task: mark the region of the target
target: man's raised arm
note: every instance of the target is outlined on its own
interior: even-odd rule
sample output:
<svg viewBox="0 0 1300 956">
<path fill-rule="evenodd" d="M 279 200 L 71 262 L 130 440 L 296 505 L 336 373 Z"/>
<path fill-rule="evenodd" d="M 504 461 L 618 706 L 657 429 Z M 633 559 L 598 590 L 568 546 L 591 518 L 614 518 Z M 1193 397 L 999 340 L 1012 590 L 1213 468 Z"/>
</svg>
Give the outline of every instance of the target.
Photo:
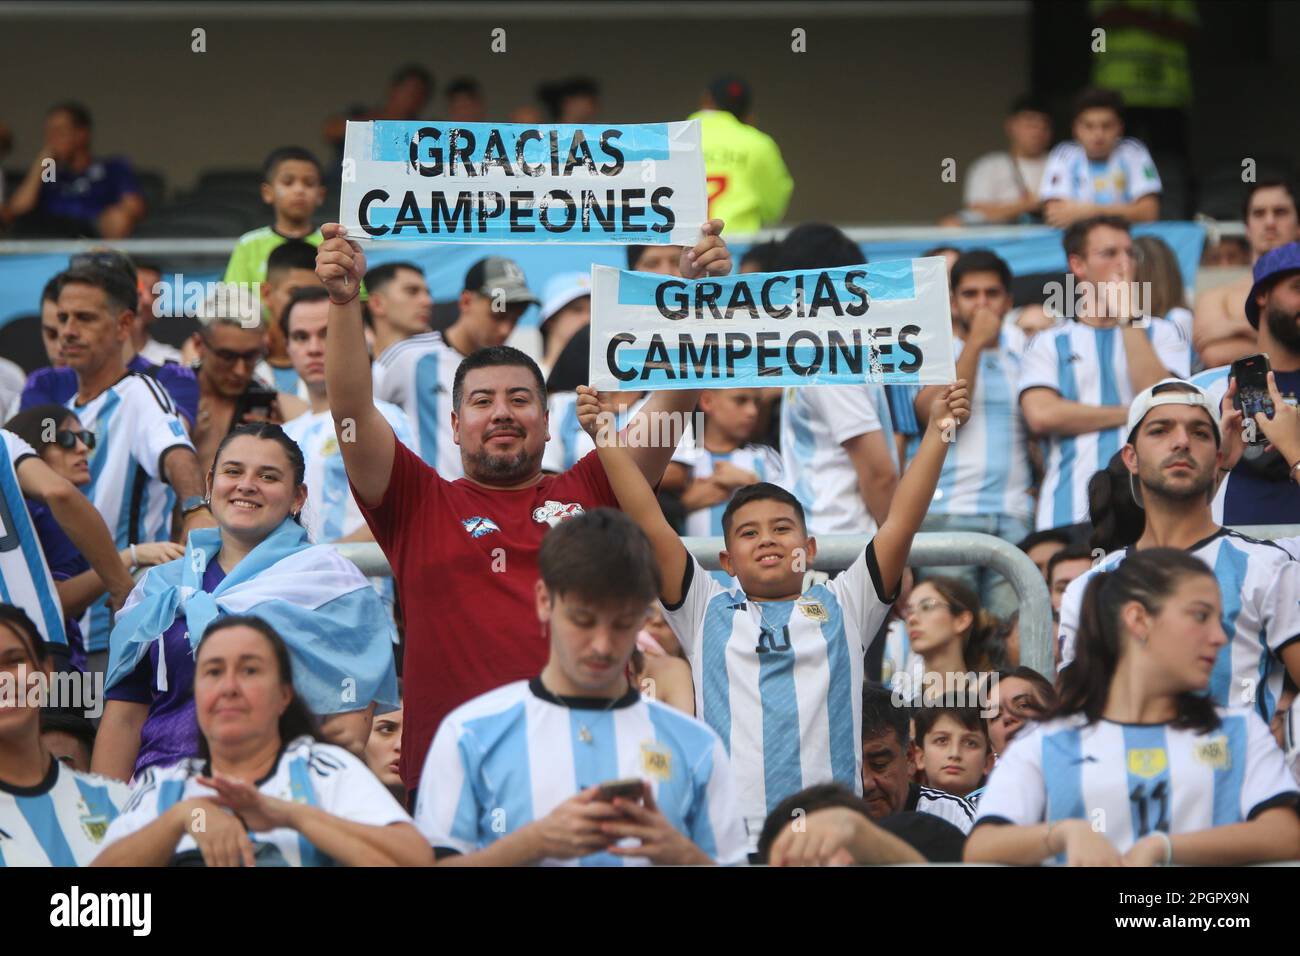
<svg viewBox="0 0 1300 956">
<path fill-rule="evenodd" d="M 328 332 L 325 366 L 328 397 L 348 477 L 366 505 L 372 507 L 381 504 L 390 479 L 395 448 L 395 434 L 373 402 L 370 360 L 364 334 L 359 292 L 366 269 L 365 256 L 358 244 L 347 239 L 345 229 L 340 224 L 330 223 L 322 226 L 324 240 L 318 250 L 316 272 L 329 293 Z"/>
</svg>

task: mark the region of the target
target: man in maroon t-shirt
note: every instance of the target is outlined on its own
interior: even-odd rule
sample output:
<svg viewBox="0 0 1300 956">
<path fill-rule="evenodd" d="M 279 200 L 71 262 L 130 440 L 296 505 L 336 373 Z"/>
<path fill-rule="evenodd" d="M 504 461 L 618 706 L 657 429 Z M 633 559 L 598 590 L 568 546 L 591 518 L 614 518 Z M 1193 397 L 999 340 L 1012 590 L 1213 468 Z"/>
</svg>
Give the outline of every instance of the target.
<svg viewBox="0 0 1300 956">
<path fill-rule="evenodd" d="M 548 528 L 587 509 L 618 506 L 595 452 L 560 475 L 543 475 L 540 462 L 549 433 L 544 379 L 535 363 L 520 351 L 504 347 L 482 349 L 466 358 L 458 368 L 453 385 L 453 438 L 460 447 L 465 477 L 449 482 L 399 442 L 374 403 L 358 293 L 367 266 L 362 252 L 338 224 L 326 224 L 316 270 L 330 294 L 326 380 L 347 474 L 363 514 L 392 567 L 406 622 L 404 673 L 405 720 L 399 769 L 408 791 L 414 790 L 434 735 L 443 717 L 461 703 L 505 683 L 538 675 L 547 660 L 548 642 L 538 625 L 534 594 L 539 546 Z M 722 221 L 710 220 L 695 248 L 680 253 L 684 278 L 730 272 L 730 255 L 720 236 Z M 696 403 L 696 391 L 659 391 L 638 414 L 654 416 L 670 413 L 683 422 Z M 648 481 L 657 485 L 673 451 L 673 446 L 631 449 Z"/>
</svg>

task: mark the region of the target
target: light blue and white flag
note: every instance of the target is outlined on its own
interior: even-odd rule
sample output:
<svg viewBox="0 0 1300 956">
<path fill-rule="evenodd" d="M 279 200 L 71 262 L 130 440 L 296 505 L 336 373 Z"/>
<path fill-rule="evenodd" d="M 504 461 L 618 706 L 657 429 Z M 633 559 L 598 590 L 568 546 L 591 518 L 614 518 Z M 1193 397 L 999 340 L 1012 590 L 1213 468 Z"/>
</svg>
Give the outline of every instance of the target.
<svg viewBox="0 0 1300 956">
<path fill-rule="evenodd" d="M 311 544 L 304 529 L 288 518 L 255 548 L 209 594 L 201 588 L 205 570 L 221 548 L 220 529 L 202 529 L 191 532 L 183 558 L 150 568 L 129 596 L 112 631 L 107 686 L 111 688 L 134 671 L 154 641 L 159 640 L 180 614 L 184 616 L 192 651 L 213 619 L 230 614 L 252 614 L 265 620 L 284 638 L 293 658 L 295 690 L 313 713 L 321 716 L 366 708 L 373 699 L 381 712 L 399 707 L 392 647 L 393 622 L 365 577 L 330 546 Z M 157 689 L 166 690 L 166 667 L 158 668 Z"/>
<path fill-rule="evenodd" d="M 955 377 L 947 274 L 943 258 L 933 257 L 818 270 L 750 274 L 695 280 L 593 266 L 592 326 L 589 383 L 601 391 L 827 385 L 872 383 L 929 385 L 950 383 Z"/>
<path fill-rule="evenodd" d="M 474 243 L 693 244 L 708 213 L 699 121 L 647 124 L 549 125 L 400 121 L 348 122 L 342 171 L 340 221 L 353 239 Z"/>
</svg>

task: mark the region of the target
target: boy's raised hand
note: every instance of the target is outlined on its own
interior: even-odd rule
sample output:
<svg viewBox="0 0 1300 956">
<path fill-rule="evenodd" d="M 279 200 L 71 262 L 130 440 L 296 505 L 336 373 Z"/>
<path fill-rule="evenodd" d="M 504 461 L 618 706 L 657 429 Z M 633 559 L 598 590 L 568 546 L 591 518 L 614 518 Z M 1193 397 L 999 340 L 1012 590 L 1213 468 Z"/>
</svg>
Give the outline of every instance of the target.
<svg viewBox="0 0 1300 956">
<path fill-rule="evenodd" d="M 966 380 L 959 380 L 945 388 L 931 403 L 929 423 L 931 427 L 942 431 L 955 425 L 959 426 L 967 421 L 970 415 L 970 392 Z"/>
<path fill-rule="evenodd" d="M 594 388 L 586 385 L 578 385 L 576 389 L 577 396 L 576 411 L 579 423 L 583 430 L 595 440 L 601 424 L 609 419 L 603 419 L 601 414 L 611 414 L 606 406 L 600 401 L 599 394 Z"/>
</svg>

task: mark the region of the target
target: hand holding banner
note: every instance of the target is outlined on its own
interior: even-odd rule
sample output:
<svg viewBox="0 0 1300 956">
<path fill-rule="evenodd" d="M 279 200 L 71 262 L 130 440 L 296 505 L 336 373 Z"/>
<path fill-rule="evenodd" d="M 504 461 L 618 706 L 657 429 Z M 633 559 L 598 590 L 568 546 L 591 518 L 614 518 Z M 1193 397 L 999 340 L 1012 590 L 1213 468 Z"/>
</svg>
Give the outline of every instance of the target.
<svg viewBox="0 0 1300 956">
<path fill-rule="evenodd" d="M 339 220 L 353 238 L 473 243 L 693 244 L 708 214 L 699 121 L 652 124 L 550 125 L 376 121 L 347 123 Z"/>
<path fill-rule="evenodd" d="M 826 385 L 870 382 L 889 384 L 946 384 L 955 380 L 948 284 L 945 263 L 941 256 L 839 268 L 723 277 L 694 281 L 594 266 L 589 384 L 600 391 Z"/>
</svg>

